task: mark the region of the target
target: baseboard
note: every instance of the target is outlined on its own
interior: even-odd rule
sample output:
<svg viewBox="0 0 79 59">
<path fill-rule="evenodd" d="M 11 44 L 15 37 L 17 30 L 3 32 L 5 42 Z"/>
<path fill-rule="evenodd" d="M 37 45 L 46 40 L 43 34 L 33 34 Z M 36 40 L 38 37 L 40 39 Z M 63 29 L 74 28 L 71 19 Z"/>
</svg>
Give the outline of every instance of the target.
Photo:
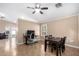
<svg viewBox="0 0 79 59">
<path fill-rule="evenodd" d="M 79 49 L 79 46 L 77 46 L 69 44 L 65 44 L 65 45 L 70 47 Z M 21 45 L 25 43 L 26 42 L 20 42 L 22 43 L 17 43 L 17 45 Z"/>
<path fill-rule="evenodd" d="M 79 46 L 72 45 L 68 44 L 65 44 L 65 45 L 70 47 L 79 49 Z"/>
</svg>

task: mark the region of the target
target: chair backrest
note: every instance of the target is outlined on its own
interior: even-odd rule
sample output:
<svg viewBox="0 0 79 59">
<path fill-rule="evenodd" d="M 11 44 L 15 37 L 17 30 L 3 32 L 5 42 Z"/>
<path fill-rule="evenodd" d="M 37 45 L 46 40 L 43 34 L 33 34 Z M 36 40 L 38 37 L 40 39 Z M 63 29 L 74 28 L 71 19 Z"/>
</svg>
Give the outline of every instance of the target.
<svg viewBox="0 0 79 59">
<path fill-rule="evenodd" d="M 49 34 L 48 39 L 52 39 L 52 35 L 50 35 Z"/>
<path fill-rule="evenodd" d="M 48 40 L 48 36 L 45 36 L 45 40 Z"/>
<path fill-rule="evenodd" d="M 61 39 L 62 43 L 64 46 L 66 39 L 66 37 L 62 38 Z"/>
</svg>

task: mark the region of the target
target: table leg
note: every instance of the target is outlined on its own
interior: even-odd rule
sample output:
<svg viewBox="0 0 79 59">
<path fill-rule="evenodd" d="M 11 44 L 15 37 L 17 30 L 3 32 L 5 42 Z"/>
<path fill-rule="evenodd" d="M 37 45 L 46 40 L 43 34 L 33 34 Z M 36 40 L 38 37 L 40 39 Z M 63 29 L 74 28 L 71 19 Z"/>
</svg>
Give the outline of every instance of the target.
<svg viewBox="0 0 79 59">
<path fill-rule="evenodd" d="M 58 47 L 56 47 L 57 52 L 56 50 L 56 56 L 58 56 Z"/>
<path fill-rule="evenodd" d="M 45 49 L 44 47 L 45 51 L 46 53 L 47 45 L 47 41 L 45 39 Z"/>
<path fill-rule="evenodd" d="M 61 50 L 63 49 L 59 48 L 60 54 L 61 57 Z"/>
</svg>

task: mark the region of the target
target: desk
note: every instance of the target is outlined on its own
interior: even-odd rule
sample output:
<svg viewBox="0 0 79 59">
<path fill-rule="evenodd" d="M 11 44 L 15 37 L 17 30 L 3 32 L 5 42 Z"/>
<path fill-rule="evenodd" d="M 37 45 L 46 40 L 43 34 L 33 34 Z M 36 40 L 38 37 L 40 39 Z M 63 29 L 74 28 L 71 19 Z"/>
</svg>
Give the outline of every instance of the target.
<svg viewBox="0 0 79 59">
<path fill-rule="evenodd" d="M 51 42 L 52 43 L 56 45 L 56 54 L 58 57 L 58 51 L 60 46 L 61 40 L 61 38 L 60 38 L 56 37 L 58 38 L 54 38 L 46 40 L 45 41 L 45 53 L 47 48 L 47 44 L 50 40 Z M 60 50 L 60 54 L 61 56 L 61 52 Z M 53 47 L 53 46 L 54 45 L 50 46 Z"/>
</svg>

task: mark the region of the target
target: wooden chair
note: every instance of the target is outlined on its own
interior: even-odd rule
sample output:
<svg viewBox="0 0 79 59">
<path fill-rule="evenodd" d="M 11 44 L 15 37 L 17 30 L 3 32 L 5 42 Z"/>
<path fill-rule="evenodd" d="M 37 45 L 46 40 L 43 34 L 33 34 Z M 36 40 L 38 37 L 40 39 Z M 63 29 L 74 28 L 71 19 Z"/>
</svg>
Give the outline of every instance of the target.
<svg viewBox="0 0 79 59">
<path fill-rule="evenodd" d="M 62 46 L 61 44 L 62 50 L 63 53 L 65 50 L 65 45 L 66 37 L 62 38 L 61 37 Z"/>
<path fill-rule="evenodd" d="M 54 42 L 52 43 L 52 47 L 51 51 L 53 52 L 53 48 L 55 50 L 59 49 L 58 50 L 61 57 L 61 53 L 65 51 L 65 43 L 66 37 L 62 37 L 64 38 L 61 38 L 60 44 L 59 42 L 58 45 Z"/>
</svg>

